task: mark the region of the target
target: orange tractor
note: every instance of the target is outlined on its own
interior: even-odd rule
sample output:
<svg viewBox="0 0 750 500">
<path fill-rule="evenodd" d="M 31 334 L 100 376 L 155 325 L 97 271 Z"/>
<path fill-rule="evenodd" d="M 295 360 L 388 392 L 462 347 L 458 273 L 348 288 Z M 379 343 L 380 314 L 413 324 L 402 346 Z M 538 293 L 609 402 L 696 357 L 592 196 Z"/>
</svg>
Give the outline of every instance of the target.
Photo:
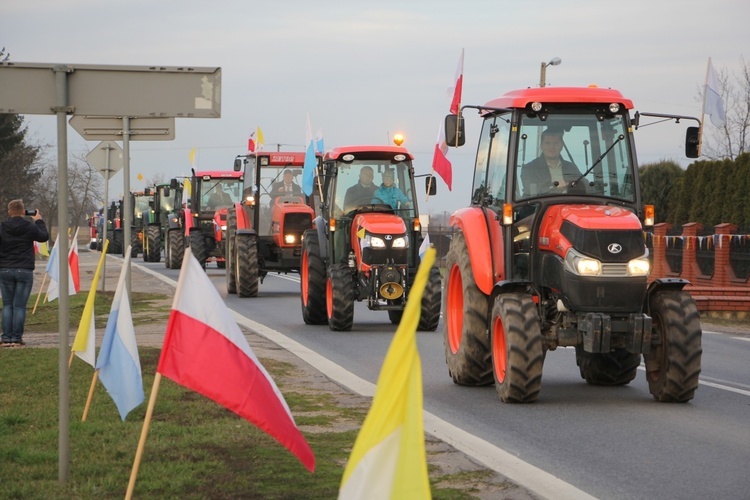
<svg viewBox="0 0 750 500">
<path fill-rule="evenodd" d="M 315 228 L 304 233 L 301 272 L 301 304 L 303 319 L 306 324 L 328 324 L 331 330 L 345 331 L 352 329 L 355 301 L 365 301 L 369 309 L 386 311 L 393 325 L 400 322 L 420 261 L 419 249 L 423 240 L 414 181 L 413 156 L 405 148 L 389 146 L 347 146 L 329 150 L 323 159 L 323 177 L 321 215 L 315 219 Z M 441 277 L 438 267 L 432 267 L 422 301 L 418 330 L 435 331 L 439 322 L 441 298 Z M 435 193 L 436 180 L 432 177 L 427 179 L 428 192 Z"/>
<path fill-rule="evenodd" d="M 299 272 L 302 240 L 303 233 L 310 228 L 315 214 L 313 196 L 306 197 L 300 188 L 300 182 L 305 152 L 284 152 L 258 151 L 250 154 L 237 156 L 233 169 L 245 177 L 243 198 L 232 205 L 228 211 L 225 251 L 227 257 L 226 276 L 227 292 L 242 297 L 257 297 L 259 285 L 269 272 L 284 273 Z M 318 163 L 321 156 L 316 156 Z"/>
<path fill-rule="evenodd" d="M 536 400 L 541 389 L 542 371 L 547 352 L 560 347 L 574 347 L 581 377 L 593 385 L 625 385 L 634 379 L 643 355 L 650 393 L 659 401 L 684 402 L 693 399 L 701 369 L 701 327 L 695 302 L 684 288 L 688 281 L 658 277 L 649 283 L 650 264 L 643 231 L 654 223 L 653 207 L 642 204 L 633 134 L 643 117 L 698 120 L 690 117 L 641 113 L 630 116 L 633 103 L 616 90 L 597 88 L 542 88 L 516 90 L 479 106 L 463 106 L 478 110 L 483 123 L 478 144 L 470 206 L 456 211 L 449 220 L 454 231 L 447 258 L 444 315 L 444 345 L 449 374 L 457 385 L 494 385 L 503 402 L 524 403 Z M 464 143 L 464 117 L 460 114 L 446 117 L 446 143 L 452 147 Z M 685 156 L 697 157 L 698 127 L 687 128 Z"/>
</svg>

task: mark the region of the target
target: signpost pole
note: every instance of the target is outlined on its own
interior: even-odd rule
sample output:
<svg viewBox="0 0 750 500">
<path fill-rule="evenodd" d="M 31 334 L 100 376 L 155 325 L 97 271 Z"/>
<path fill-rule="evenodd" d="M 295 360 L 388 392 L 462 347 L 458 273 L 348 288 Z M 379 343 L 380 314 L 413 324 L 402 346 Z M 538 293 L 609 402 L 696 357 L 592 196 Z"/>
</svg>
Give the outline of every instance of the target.
<svg viewBox="0 0 750 500">
<path fill-rule="evenodd" d="M 104 206 L 102 226 L 102 236 L 101 234 L 102 246 L 101 251 L 104 251 L 104 244 L 107 240 L 109 207 L 109 193 L 110 167 L 111 153 L 114 148 L 108 143 L 105 148 L 105 185 Z M 101 288 L 101 292 L 105 292 L 106 288 L 105 286 L 106 274 L 106 256 L 103 262 Z"/>
<path fill-rule="evenodd" d="M 131 226 L 133 222 L 133 213 L 132 200 L 130 194 L 130 118 L 127 116 L 123 116 L 122 121 L 123 145 L 123 183 L 124 199 L 123 208 L 124 212 L 123 217 L 123 248 L 126 252 L 128 247 L 131 243 Z M 130 260 L 127 260 L 128 264 L 124 270 L 127 295 L 130 302 L 131 294 Z"/>
</svg>

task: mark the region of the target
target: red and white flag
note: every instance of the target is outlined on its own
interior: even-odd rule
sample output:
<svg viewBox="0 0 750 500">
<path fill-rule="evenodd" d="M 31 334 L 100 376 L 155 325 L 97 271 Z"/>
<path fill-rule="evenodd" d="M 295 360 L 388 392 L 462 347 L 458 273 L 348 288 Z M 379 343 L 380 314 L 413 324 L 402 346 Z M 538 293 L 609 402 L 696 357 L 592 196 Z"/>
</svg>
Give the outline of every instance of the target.
<svg viewBox="0 0 750 500">
<path fill-rule="evenodd" d="M 305 467 L 312 472 L 315 465 L 314 454 L 296 424 L 286 401 L 269 374 L 258 360 L 224 302 L 191 251 L 185 254 L 157 371 L 172 380 L 213 400 L 247 420 L 274 438 L 296 456 Z"/>
<path fill-rule="evenodd" d="M 78 239 L 78 234 L 79 228 L 77 227 L 71 242 L 68 259 L 73 285 L 76 293 L 80 291 L 80 275 L 79 262 Z"/>
<path fill-rule="evenodd" d="M 448 148 L 445 138 L 444 124 L 441 120 L 433 156 L 432 168 L 445 182 L 449 190 L 452 190 L 452 165 L 448 157 Z M 463 75 L 464 49 L 462 49 L 457 68 L 453 87 L 448 90 L 451 97 L 449 112 L 456 115 L 459 113 L 462 93 Z"/>
</svg>

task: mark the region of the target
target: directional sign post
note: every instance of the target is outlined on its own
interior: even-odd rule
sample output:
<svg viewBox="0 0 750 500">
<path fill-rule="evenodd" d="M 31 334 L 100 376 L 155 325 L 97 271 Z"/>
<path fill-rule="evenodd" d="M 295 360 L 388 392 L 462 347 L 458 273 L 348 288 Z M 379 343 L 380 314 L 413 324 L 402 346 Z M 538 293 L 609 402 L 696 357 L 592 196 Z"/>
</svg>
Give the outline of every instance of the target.
<svg viewBox="0 0 750 500">
<path fill-rule="evenodd" d="M 123 122 L 121 117 L 93 116 L 86 116 L 76 115 L 70 119 L 69 123 L 85 140 L 118 141 L 123 141 Z M 175 140 L 175 118 L 140 118 L 130 117 L 130 140 L 155 140 Z"/>
<path fill-rule="evenodd" d="M 58 195 L 58 229 L 63 231 L 68 227 L 67 146 L 67 115 L 122 117 L 125 173 L 129 175 L 129 156 L 130 118 L 168 118 L 173 117 L 196 118 L 219 118 L 221 105 L 221 68 L 147 66 L 84 65 L 21 63 L 6 61 L 0 63 L 0 113 L 19 114 L 52 114 L 57 116 L 59 190 Z M 61 483 L 67 482 L 69 475 L 69 373 L 66 352 L 69 348 L 69 296 L 62 292 L 59 297 L 59 479 Z M 59 269 L 65 269 L 69 247 L 68 238 L 59 238 Z M 68 273 L 60 272 L 59 290 L 68 290 Z M 129 194 L 129 179 L 125 178 L 124 192 Z"/>
</svg>

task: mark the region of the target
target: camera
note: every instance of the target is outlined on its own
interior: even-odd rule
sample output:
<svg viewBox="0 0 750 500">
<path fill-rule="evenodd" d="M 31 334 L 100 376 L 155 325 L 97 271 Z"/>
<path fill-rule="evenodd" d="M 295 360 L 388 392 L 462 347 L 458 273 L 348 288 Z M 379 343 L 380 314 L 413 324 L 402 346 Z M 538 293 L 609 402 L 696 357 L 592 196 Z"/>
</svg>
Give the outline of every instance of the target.
<svg viewBox="0 0 750 500">
<path fill-rule="evenodd" d="M 36 215 L 37 211 L 36 209 L 26 209 L 25 211 L 25 215 L 28 216 L 32 216 L 32 217 Z"/>
</svg>

